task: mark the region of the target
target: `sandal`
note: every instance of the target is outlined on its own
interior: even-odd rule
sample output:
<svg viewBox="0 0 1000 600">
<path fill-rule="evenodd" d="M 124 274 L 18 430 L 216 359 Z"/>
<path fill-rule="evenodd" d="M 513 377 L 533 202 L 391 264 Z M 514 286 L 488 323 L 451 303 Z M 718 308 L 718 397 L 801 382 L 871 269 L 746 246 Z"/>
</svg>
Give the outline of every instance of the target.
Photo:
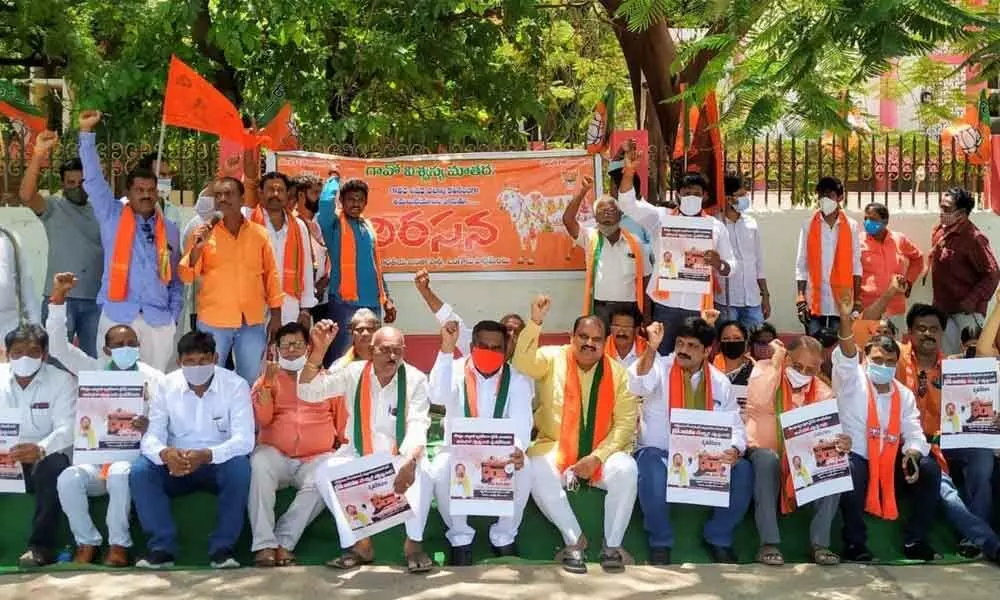
<svg viewBox="0 0 1000 600">
<path fill-rule="evenodd" d="M 277 565 L 281 567 L 288 566 L 293 566 L 297 564 L 297 560 L 294 554 L 290 551 L 280 546 L 276 551 L 275 557 Z"/>
<path fill-rule="evenodd" d="M 785 562 L 783 555 L 778 547 L 769 544 L 765 544 L 760 547 L 756 557 L 756 561 L 762 564 L 770 566 L 783 566 Z"/>
<path fill-rule="evenodd" d="M 276 553 L 274 549 L 266 548 L 257 551 L 255 554 L 254 561 L 255 566 L 259 568 L 271 568 L 277 566 Z"/>
<path fill-rule="evenodd" d="M 371 557 L 366 557 L 352 549 L 348 549 L 342 555 L 335 559 L 325 563 L 327 567 L 342 570 L 349 570 L 370 564 L 375 560 Z"/>
<path fill-rule="evenodd" d="M 839 565 L 841 561 L 839 556 L 828 549 L 828 548 L 817 546 L 812 547 L 812 558 L 814 563 L 820 566 L 832 566 Z"/>
<path fill-rule="evenodd" d="M 423 551 L 418 551 L 406 556 L 405 558 L 407 562 L 407 573 L 412 574 L 426 573 L 432 570 L 434 564 L 431 558 Z"/>
</svg>

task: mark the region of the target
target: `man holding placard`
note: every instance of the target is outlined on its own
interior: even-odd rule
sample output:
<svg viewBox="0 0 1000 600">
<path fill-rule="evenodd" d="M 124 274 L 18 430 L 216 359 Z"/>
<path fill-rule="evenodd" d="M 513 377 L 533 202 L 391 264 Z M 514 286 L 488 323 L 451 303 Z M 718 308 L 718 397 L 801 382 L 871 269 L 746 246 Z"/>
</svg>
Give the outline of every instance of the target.
<svg viewBox="0 0 1000 600">
<path fill-rule="evenodd" d="M 315 468 L 319 493 L 336 520 L 341 546 L 346 552 L 326 565 L 343 571 L 374 562 L 374 552 L 370 535 L 356 536 L 357 522 L 366 520 L 366 506 L 342 505 L 332 483 L 344 466 L 356 461 L 373 461 L 381 455 L 392 455 L 391 466 L 396 473 L 393 486 L 395 495 L 405 495 L 413 514 L 405 522 L 407 538 L 403 548 L 409 573 L 428 572 L 434 565 L 421 547 L 433 490 L 424 453 L 430 424 L 427 376 L 405 361 L 405 339 L 399 329 L 384 327 L 373 334 L 371 360 L 353 362 L 342 368 L 322 372 L 322 360 L 337 335 L 338 325 L 330 320 L 322 320 L 311 329 L 311 351 L 299 379 L 299 397 L 307 402 L 317 402 L 343 394 L 347 399 L 346 443 Z M 398 497 L 385 500 L 391 504 L 399 504 Z"/>
<path fill-rule="evenodd" d="M 779 548 L 778 510 L 785 515 L 796 509 L 793 476 L 785 458 L 785 446 L 779 419 L 783 412 L 831 399 L 834 393 L 818 376 L 823 359 L 823 347 L 814 337 L 800 336 L 792 341 L 787 348 L 777 339 L 770 343 L 774 353 L 771 358 L 756 362 L 748 388 L 746 419 L 748 454 L 754 473 L 755 520 L 761 545 L 756 560 L 763 564 L 775 566 L 784 564 L 784 558 Z M 813 562 L 826 566 L 839 564 L 839 557 L 829 550 L 831 525 L 838 509 L 839 493 L 814 500 L 814 515 L 809 531 Z M 838 451 L 846 453 L 851 449 L 851 437 L 843 435 L 836 440 Z"/>
<path fill-rule="evenodd" d="M 432 396 L 446 406 L 445 427 L 445 444 L 431 465 L 439 511 L 448 529 L 446 536 L 451 546 L 451 565 L 468 566 L 472 564 L 472 544 L 475 532 L 468 524 L 466 513 L 452 510 L 451 493 L 452 474 L 462 463 L 453 464 L 453 453 L 447 444 L 451 438 L 453 420 L 503 422 L 514 434 L 515 453 L 503 462 L 513 466 L 513 513 L 500 517 L 490 530 L 490 542 L 495 554 L 502 556 L 513 556 L 517 554 L 515 542 L 519 525 L 531 491 L 530 468 L 525 464 L 524 451 L 530 444 L 534 390 L 533 382 L 510 366 L 506 359 L 509 340 L 504 325 L 495 321 L 481 321 L 473 327 L 471 357 L 453 358 L 460 333 L 459 325 L 452 321 L 442 328 L 442 344 L 430 377 Z M 489 479 L 485 466 L 480 480 Z"/>
<path fill-rule="evenodd" d="M 539 435 L 529 452 L 532 476 L 532 496 L 543 513 L 559 530 L 566 545 L 557 556 L 567 572 L 581 574 L 587 571 L 584 555 L 587 543 L 565 491 L 577 488 L 581 479 L 607 491 L 604 507 L 604 542 L 599 561 L 606 571 L 623 571 L 628 556 L 621 546 L 635 504 L 637 471 L 635 462 L 629 453 L 634 442 L 638 399 L 628 391 L 627 372 L 603 352 L 607 334 L 602 320 L 595 316 L 578 317 L 569 345 L 539 347 L 541 326 L 551 306 L 550 297 L 539 295 L 532 304 L 530 321 L 518 336 L 513 362 L 515 368 L 535 380 L 540 404 L 534 416 Z"/>
<path fill-rule="evenodd" d="M 74 454 L 74 464 L 61 473 L 57 482 L 60 504 L 68 519 L 77 547 L 72 561 L 78 564 L 92 563 L 103 540 L 90 515 L 89 498 L 107 494 L 109 499 L 106 517 L 109 546 L 103 565 L 118 568 L 129 566 L 128 550 L 132 545 L 129 523 L 131 496 L 128 481 L 131 463 L 127 458 L 96 465 L 86 458 L 88 451 L 81 451 Z M 65 298 L 78 281 L 73 273 L 59 273 L 54 276 L 46 325 L 50 338 L 50 355 L 57 359 L 74 375 L 88 374 L 99 380 L 101 372 L 136 372 L 144 390 L 139 402 L 128 411 L 135 414 L 128 420 L 128 429 L 142 436 L 148 425 L 145 402 L 149 400 L 149 389 L 155 389 L 163 377 L 163 373 L 140 360 L 140 344 L 137 334 L 129 324 L 117 324 L 106 331 L 100 359 L 93 358 L 67 341 Z M 78 410 L 78 421 L 87 418 L 85 410 Z M 84 409 L 82 400 L 77 409 Z M 139 455 L 136 449 L 133 459 Z"/>
<path fill-rule="evenodd" d="M 25 490 L 35 497 L 35 509 L 27 550 L 18 560 L 18 567 L 27 568 L 44 566 L 54 561 L 60 515 L 57 482 L 58 477 L 70 464 L 69 456 L 73 443 L 73 424 L 76 400 L 76 386 L 72 376 L 48 363 L 48 335 L 39 325 L 25 324 L 6 334 L 4 341 L 9 362 L 0 364 L 0 410 L 7 413 L 16 411 L 18 418 L 18 443 L 10 448 L 9 457 L 21 465 Z"/>
<path fill-rule="evenodd" d="M 890 521 L 898 518 L 896 482 L 901 479 L 907 485 L 898 487 L 911 494 L 911 515 L 904 527 L 904 554 L 908 559 L 930 561 L 938 556 L 928 542 L 928 533 L 937 504 L 942 471 L 932 456 L 920 425 L 920 416 L 913 393 L 894 378 L 901 352 L 896 342 L 887 336 L 877 336 L 869 340 L 864 346 L 864 363 L 859 362 L 853 331 L 854 304 L 850 292 L 841 295 L 838 305 L 840 315 L 839 344 L 832 354 L 832 387 L 838 399 L 843 429 L 852 439 L 852 450 L 849 459 L 855 489 L 841 495 L 844 546 L 843 558 L 852 562 L 871 562 L 875 558 L 868 548 L 864 512 Z"/>
<path fill-rule="evenodd" d="M 657 351 L 664 334 L 664 324 L 654 323 L 647 328 L 650 344 L 638 362 L 629 369 L 631 392 L 645 399 L 640 414 L 638 449 L 636 456 L 638 467 L 638 495 L 650 549 L 650 564 L 669 565 L 674 538 L 669 516 L 667 463 L 672 460 L 670 444 L 671 414 L 675 408 L 701 412 L 730 413 L 731 437 L 717 460 L 730 471 L 728 506 L 717 507 L 704 529 L 704 539 L 715 563 L 736 563 L 737 558 L 733 549 L 733 532 L 748 510 L 752 495 L 752 469 L 750 463 L 741 457 L 746 447 L 745 434 L 736 397 L 727 376 L 709 363 L 708 352 L 715 339 L 715 330 L 702 318 L 689 318 L 677 329 L 674 350 L 668 357 L 658 356 Z M 697 469 L 704 468 L 699 456 Z"/>
</svg>

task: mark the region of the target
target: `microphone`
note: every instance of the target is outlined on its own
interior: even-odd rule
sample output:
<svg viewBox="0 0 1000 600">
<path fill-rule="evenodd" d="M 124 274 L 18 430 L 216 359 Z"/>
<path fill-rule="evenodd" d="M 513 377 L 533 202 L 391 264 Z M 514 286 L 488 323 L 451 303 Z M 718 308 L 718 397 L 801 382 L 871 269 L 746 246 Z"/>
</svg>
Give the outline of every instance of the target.
<svg viewBox="0 0 1000 600">
<path fill-rule="evenodd" d="M 216 210 L 211 215 L 209 220 L 209 224 L 210 228 L 214 228 L 217 224 L 223 220 L 223 212 Z"/>
</svg>

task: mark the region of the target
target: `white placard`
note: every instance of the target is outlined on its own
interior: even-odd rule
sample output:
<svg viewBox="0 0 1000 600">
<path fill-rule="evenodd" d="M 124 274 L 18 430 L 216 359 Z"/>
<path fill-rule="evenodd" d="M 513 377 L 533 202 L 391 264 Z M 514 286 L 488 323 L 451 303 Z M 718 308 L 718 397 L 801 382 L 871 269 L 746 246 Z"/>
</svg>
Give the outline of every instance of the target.
<svg viewBox="0 0 1000 600">
<path fill-rule="evenodd" d="M 145 413 L 145 379 L 142 373 L 135 371 L 81 371 L 78 375 L 78 392 L 77 413 L 74 425 L 74 445 L 73 464 L 103 464 L 121 461 L 131 462 L 139 457 L 142 434 L 131 426 L 133 419 Z"/>
<path fill-rule="evenodd" d="M 836 447 L 836 439 L 843 432 L 836 400 L 831 399 L 784 412 L 779 416 L 784 440 L 784 452 L 792 477 L 796 501 L 799 506 L 827 496 L 853 490 L 853 481 L 850 473 L 848 455 L 840 453 Z"/>
<path fill-rule="evenodd" d="M 941 419 L 941 449 L 967 448 L 1000 449 L 1000 430 L 995 426 L 998 398 L 998 378 L 997 361 L 993 357 L 965 359 L 947 359 L 942 362 Z"/>
<path fill-rule="evenodd" d="M 449 421 L 448 451 L 450 456 L 449 472 L 450 511 L 452 515 L 474 515 L 512 517 L 514 510 L 514 477 L 515 469 L 511 457 L 515 449 L 514 423 L 511 419 L 458 418 Z"/>
<path fill-rule="evenodd" d="M 734 416 L 733 412 L 683 409 L 670 409 L 670 431 L 669 452 L 665 464 L 667 471 L 667 502 L 693 504 L 706 506 L 729 507 L 731 466 L 723 462 L 722 457 L 724 451 L 732 447 L 732 430 Z"/>
<path fill-rule="evenodd" d="M 25 483 L 21 464 L 13 460 L 10 454 L 10 450 L 19 443 L 21 410 L 14 408 L 0 409 L 0 493 L 25 493 Z"/>
<path fill-rule="evenodd" d="M 393 487 L 397 472 L 390 455 L 386 453 L 377 453 L 356 459 L 332 469 L 330 481 L 317 483 L 332 486 L 335 498 L 346 516 L 352 531 L 357 539 L 363 539 L 403 523 L 414 514 L 405 495 L 396 494 Z"/>
<path fill-rule="evenodd" d="M 673 292 L 707 294 L 713 293 L 711 281 L 711 268 L 705 260 L 705 251 L 714 249 L 712 217 L 703 217 L 668 216 L 661 219 L 659 234 L 659 254 L 656 258 L 656 290 L 662 292 Z"/>
</svg>

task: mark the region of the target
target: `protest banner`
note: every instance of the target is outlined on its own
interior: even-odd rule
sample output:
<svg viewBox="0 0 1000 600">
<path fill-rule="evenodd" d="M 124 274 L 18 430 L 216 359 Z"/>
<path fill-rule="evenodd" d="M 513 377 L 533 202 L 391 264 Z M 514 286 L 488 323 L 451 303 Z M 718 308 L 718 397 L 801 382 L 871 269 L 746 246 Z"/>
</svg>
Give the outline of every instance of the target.
<svg viewBox="0 0 1000 600">
<path fill-rule="evenodd" d="M 821 498 L 854 489 L 849 467 L 848 454 L 837 451 L 836 444 L 837 436 L 843 433 L 836 399 L 815 403 L 785 412 L 779 415 L 784 441 L 784 454 L 792 475 L 797 505 L 801 506 Z"/>
<path fill-rule="evenodd" d="M 353 534 L 359 540 L 388 529 L 404 522 L 413 515 L 410 505 L 405 495 L 396 494 L 393 487 L 397 472 L 390 455 L 386 453 L 377 453 L 350 461 L 333 469 L 330 481 L 319 484 L 332 486 L 335 498 L 349 523 Z"/>
<path fill-rule="evenodd" d="M 13 460 L 10 453 L 11 449 L 19 443 L 21 410 L 14 408 L 2 408 L 0 412 L 0 493 L 25 493 L 25 483 L 21 464 Z"/>
<path fill-rule="evenodd" d="M 515 438 L 513 422 L 509 419 L 484 419 L 461 418 L 451 420 L 448 440 L 450 459 L 450 512 L 454 515 L 476 515 L 506 517 L 514 516 L 514 467 L 511 457 L 515 449 Z"/>
<path fill-rule="evenodd" d="M 731 466 L 723 462 L 723 452 L 731 446 L 734 413 L 684 409 L 670 409 L 670 422 L 669 458 L 665 461 L 668 473 L 667 502 L 693 504 L 706 506 L 729 507 Z"/>
<path fill-rule="evenodd" d="M 561 216 L 587 174 L 595 179 L 595 189 L 600 189 L 599 156 L 588 156 L 582 151 L 549 151 L 416 156 L 387 159 L 363 159 L 294 151 L 268 154 L 268 170 L 279 170 L 288 175 L 313 174 L 325 181 L 334 169 L 340 171 L 342 183 L 355 177 L 364 180 L 370 188 L 365 214 L 376 230 L 382 266 L 386 273 L 410 273 L 425 268 L 435 272 L 583 271 L 583 251 L 566 235 Z M 594 202 L 595 194 L 591 190 L 587 204 Z M 586 220 L 588 215 L 581 211 L 580 220 Z"/>
<path fill-rule="evenodd" d="M 705 251 L 714 249 L 712 219 L 707 217 L 667 216 L 661 220 L 659 254 L 656 259 L 657 292 L 670 292 L 705 294 L 712 294 L 711 268 L 705 258 Z"/>
<path fill-rule="evenodd" d="M 77 412 L 75 424 L 73 461 L 75 465 L 92 464 L 103 464 L 121 461 L 130 462 L 138 458 L 142 434 L 132 427 L 133 419 L 145 413 L 145 378 L 139 371 L 81 371 L 78 375 L 78 395 Z"/>
<path fill-rule="evenodd" d="M 941 449 L 974 448 L 1000 449 L 1000 429 L 996 428 L 995 419 L 999 394 L 997 362 L 993 357 L 968 359 L 947 359 L 942 362 L 941 421 Z"/>
</svg>

